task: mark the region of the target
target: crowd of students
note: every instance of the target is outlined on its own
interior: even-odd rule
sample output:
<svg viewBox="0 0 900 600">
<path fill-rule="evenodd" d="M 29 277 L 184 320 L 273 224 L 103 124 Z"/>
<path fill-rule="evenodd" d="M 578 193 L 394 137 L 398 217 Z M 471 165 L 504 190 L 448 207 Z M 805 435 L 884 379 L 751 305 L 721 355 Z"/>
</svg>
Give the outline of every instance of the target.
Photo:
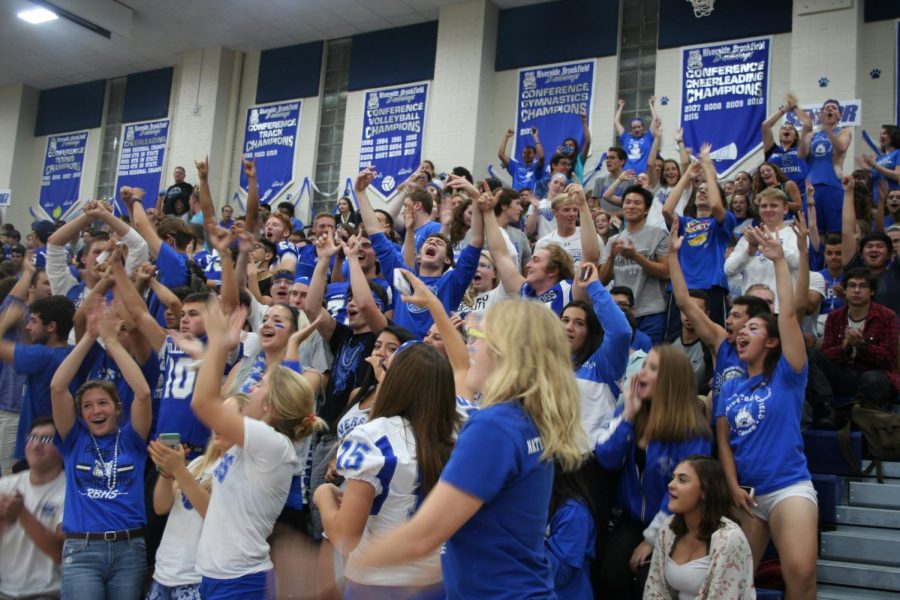
<svg viewBox="0 0 900 600">
<path fill-rule="evenodd" d="M 834 427 L 836 398 L 887 406 L 897 394 L 900 291 L 900 129 L 884 126 L 881 157 L 863 156 L 852 175 L 842 171 L 852 132 L 839 126 L 840 105 L 826 100 L 818 129 L 791 97 L 762 126 L 766 162 L 722 182 L 707 144 L 691 151 L 677 131 L 678 159 L 659 156 L 662 122 L 615 120 L 620 142 L 606 151 L 605 170 L 592 185 L 584 179 L 591 141 L 585 115 L 583 141 L 562 140 L 548 162 L 537 130 L 519 158 L 507 155 L 508 131 L 498 152 L 514 183 L 475 179 L 462 166 L 442 180 L 426 160 L 385 204 L 372 200 L 367 191 L 377 173 L 369 167 L 357 176 L 352 194 L 304 228 L 286 201 L 273 208 L 259 202 L 255 162 L 243 161 L 249 187 L 245 216 L 226 205 L 216 215 L 206 161 L 196 162 L 198 186 L 188 185 L 183 167 L 154 205 L 139 188 L 119 190 L 128 214 L 118 218 L 107 203 L 89 200 L 69 223 L 35 222 L 23 248 L 15 228 L 3 225 L 0 334 L 0 597 L 187 598 L 339 597 L 354 598 L 753 598 L 753 572 L 771 538 L 778 552 L 788 598 L 815 598 L 817 500 L 803 450 L 802 426 Z M 776 141 L 771 129 L 791 110 L 805 127 L 781 126 Z"/>
</svg>

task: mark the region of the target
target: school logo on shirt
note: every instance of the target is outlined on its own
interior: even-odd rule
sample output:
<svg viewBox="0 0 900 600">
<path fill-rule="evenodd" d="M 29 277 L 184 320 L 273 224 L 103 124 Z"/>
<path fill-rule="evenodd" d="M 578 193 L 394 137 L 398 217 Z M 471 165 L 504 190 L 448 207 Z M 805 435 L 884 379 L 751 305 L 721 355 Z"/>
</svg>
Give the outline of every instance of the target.
<svg viewBox="0 0 900 600">
<path fill-rule="evenodd" d="M 427 308 L 417 306 L 411 303 L 407 303 L 406 305 L 409 312 L 415 314 L 427 312 Z M 439 296 L 438 289 L 436 285 L 431 284 L 427 284 L 428 289 L 437 296 Z"/>
<path fill-rule="evenodd" d="M 48 502 L 41 504 L 36 512 L 39 514 L 39 518 L 43 520 L 45 519 L 52 518 L 56 514 L 60 507 L 58 504 L 51 502 Z"/>
<path fill-rule="evenodd" d="M 214 471 L 214 476 L 219 483 L 223 483 L 224 480 L 231 465 L 235 460 L 235 456 L 232 454 L 226 453 L 219 462 Z"/>
<path fill-rule="evenodd" d="M 740 436 L 746 436 L 756 431 L 766 416 L 766 404 L 771 396 L 771 388 L 763 384 L 748 394 L 738 394 L 726 407 L 726 414 L 732 431 Z"/>
<path fill-rule="evenodd" d="M 543 452 L 543 445 L 541 437 L 537 436 L 526 441 L 529 456 L 530 455 Z"/>
</svg>

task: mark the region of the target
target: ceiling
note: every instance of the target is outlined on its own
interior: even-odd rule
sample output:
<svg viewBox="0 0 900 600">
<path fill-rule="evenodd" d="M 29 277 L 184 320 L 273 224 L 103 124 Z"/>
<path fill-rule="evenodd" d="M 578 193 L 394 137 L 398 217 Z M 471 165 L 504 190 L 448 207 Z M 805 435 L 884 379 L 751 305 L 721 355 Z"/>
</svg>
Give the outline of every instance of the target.
<svg viewBox="0 0 900 600">
<path fill-rule="evenodd" d="M 27 0 L 3 0 L 0 5 L 0 54 L 4 66 L 0 71 L 0 85 L 23 84 L 42 89 L 119 76 L 179 64 L 185 52 L 202 48 L 225 46 L 247 52 L 313 41 L 333 39 L 366 32 L 436 20 L 441 6 L 456 3 L 460 0 L 122 0 L 118 2 L 134 10 L 132 32 L 129 38 L 113 33 L 110 40 L 62 18 L 42 25 L 31 25 L 16 17 L 16 12 L 36 6 Z M 491 0 L 502 9 L 541 2 L 547 0 Z M 94 4 L 112 3 L 116 0 L 67 0 L 68 7 L 81 2 Z"/>
</svg>

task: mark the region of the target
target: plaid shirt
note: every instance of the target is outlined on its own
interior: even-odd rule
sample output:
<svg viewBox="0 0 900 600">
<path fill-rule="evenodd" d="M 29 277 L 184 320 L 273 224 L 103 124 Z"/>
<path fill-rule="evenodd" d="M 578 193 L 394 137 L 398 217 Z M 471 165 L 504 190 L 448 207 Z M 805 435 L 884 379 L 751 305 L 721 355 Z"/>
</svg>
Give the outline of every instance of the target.
<svg viewBox="0 0 900 600">
<path fill-rule="evenodd" d="M 848 324 L 848 307 L 844 306 L 834 310 L 828 315 L 821 350 L 828 358 L 836 363 L 852 365 L 859 372 L 878 370 L 885 372 L 894 390 L 900 390 L 900 373 L 897 369 L 897 353 L 900 336 L 900 322 L 894 312 L 882 305 L 873 302 L 865 321 L 863 330 L 864 344 L 856 348 L 855 357 L 852 347 L 843 348 L 843 342 Z"/>
</svg>

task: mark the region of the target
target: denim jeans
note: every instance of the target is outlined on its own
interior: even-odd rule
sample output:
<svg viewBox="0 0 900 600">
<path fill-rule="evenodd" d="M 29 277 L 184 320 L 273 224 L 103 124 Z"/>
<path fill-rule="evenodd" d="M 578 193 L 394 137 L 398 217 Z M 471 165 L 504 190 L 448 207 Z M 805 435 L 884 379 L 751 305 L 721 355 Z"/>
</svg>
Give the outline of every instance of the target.
<svg viewBox="0 0 900 600">
<path fill-rule="evenodd" d="M 62 598 L 76 600 L 87 599 L 136 600 L 141 597 L 147 572 L 145 540 L 141 537 L 123 541 L 109 542 L 100 540 L 66 539 L 64 543 L 61 568 L 62 576 Z"/>
</svg>

